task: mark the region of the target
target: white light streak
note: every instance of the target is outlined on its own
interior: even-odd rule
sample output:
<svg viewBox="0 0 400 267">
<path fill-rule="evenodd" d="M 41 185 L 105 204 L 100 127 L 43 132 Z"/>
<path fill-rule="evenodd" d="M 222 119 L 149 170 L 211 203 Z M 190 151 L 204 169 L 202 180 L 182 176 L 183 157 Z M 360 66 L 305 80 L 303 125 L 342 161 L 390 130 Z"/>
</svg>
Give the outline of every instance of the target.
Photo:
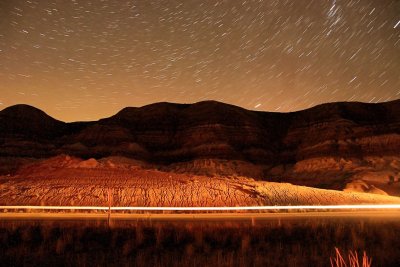
<svg viewBox="0 0 400 267">
<path fill-rule="evenodd" d="M 104 206 L 0 206 L 0 210 L 74 210 L 101 210 L 122 211 L 232 211 L 255 210 L 354 210 L 377 209 L 400 209 L 400 204 L 362 204 L 360 205 L 311 205 L 289 206 L 257 206 L 219 207 L 111 207 L 111 208 Z"/>
<path fill-rule="evenodd" d="M 397 28 L 400 24 L 400 20 L 395 24 L 394 28 Z"/>
<path fill-rule="evenodd" d="M 349 84 L 356 80 L 357 78 L 357 77 L 356 75 L 353 79 L 348 82 L 348 84 Z"/>
</svg>

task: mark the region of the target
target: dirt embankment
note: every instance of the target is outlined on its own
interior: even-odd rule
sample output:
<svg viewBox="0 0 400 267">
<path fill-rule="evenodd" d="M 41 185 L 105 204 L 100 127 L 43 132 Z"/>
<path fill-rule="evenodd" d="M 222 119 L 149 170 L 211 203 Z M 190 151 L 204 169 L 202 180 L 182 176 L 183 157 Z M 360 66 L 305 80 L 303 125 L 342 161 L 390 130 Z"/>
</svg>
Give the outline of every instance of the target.
<svg viewBox="0 0 400 267">
<path fill-rule="evenodd" d="M 382 195 L 373 194 L 320 189 L 283 183 L 266 182 L 238 176 L 232 177 L 213 177 L 165 172 L 154 169 L 143 163 L 122 158 L 113 158 L 81 160 L 67 156 L 61 156 L 27 166 L 19 171 L 16 175 L 0 177 L 0 205 L 57 205 L 108 206 L 108 193 L 111 192 L 113 206 L 242 206 L 265 205 L 319 205 L 342 204 L 392 203 L 400 203 L 400 198 Z"/>
</svg>

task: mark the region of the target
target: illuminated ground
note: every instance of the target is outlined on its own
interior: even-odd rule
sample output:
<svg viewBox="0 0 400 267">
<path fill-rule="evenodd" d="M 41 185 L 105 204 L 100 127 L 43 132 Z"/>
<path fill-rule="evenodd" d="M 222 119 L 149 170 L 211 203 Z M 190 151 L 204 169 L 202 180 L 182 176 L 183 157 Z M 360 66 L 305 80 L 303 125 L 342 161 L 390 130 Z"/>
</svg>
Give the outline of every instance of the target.
<svg viewBox="0 0 400 267">
<path fill-rule="evenodd" d="M 344 204 L 400 204 L 400 198 L 381 195 L 318 189 L 282 183 L 275 183 L 256 181 L 242 177 L 230 178 L 191 176 L 147 170 L 111 170 L 81 169 L 48 170 L 43 176 L 32 175 L 0 178 L 0 205 L 40 205 L 73 206 L 108 206 L 108 191 L 112 192 L 112 206 L 197 206 L 245 206 L 290 205 L 321 205 Z"/>
<path fill-rule="evenodd" d="M 355 210 L 328 211 L 290 212 L 260 213 L 251 212 L 237 213 L 233 212 L 211 213 L 187 213 L 183 214 L 173 213 L 150 213 L 142 214 L 134 213 L 130 214 L 116 213 L 112 213 L 110 217 L 110 221 L 129 220 L 187 220 L 251 220 L 255 223 L 255 220 L 282 219 L 294 219 L 331 218 L 392 218 L 396 219 L 400 218 L 400 206 L 396 209 L 386 210 Z M 19 212 L 10 212 L 1 214 L 2 220 L 60 220 L 108 220 L 109 218 L 107 213 L 100 212 L 94 213 L 70 212 L 55 213 L 53 212 L 21 212 L 22 210 Z"/>
<path fill-rule="evenodd" d="M 121 207 L 232 207 L 240 206 L 315 205 L 372 204 L 400 204 L 400 198 L 386 195 L 321 189 L 284 183 L 257 181 L 249 178 L 238 176 L 225 177 L 217 176 L 212 177 L 162 171 L 131 161 L 127 162 L 121 161 L 100 163 L 95 160 L 83 161 L 79 159 L 64 156 L 50 159 L 24 167 L 14 175 L 6 176 L 0 176 L 0 206 L 12 205 L 55 206 L 108 206 Z"/>
</svg>

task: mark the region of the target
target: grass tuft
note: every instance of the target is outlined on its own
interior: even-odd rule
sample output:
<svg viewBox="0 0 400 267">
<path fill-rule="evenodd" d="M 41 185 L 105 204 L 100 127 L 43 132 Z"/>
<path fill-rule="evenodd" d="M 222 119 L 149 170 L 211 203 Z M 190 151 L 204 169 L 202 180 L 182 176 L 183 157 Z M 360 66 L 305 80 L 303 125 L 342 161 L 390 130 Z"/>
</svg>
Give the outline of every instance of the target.
<svg viewBox="0 0 400 267">
<path fill-rule="evenodd" d="M 372 258 L 368 257 L 365 251 L 363 252 L 363 256 L 360 258 L 357 252 L 358 251 L 353 251 L 349 250 L 349 252 L 347 256 L 347 260 L 343 257 L 341 252 L 339 251 L 341 250 L 336 247 L 335 248 L 335 256 L 330 258 L 331 267 L 371 267 L 372 265 Z"/>
</svg>

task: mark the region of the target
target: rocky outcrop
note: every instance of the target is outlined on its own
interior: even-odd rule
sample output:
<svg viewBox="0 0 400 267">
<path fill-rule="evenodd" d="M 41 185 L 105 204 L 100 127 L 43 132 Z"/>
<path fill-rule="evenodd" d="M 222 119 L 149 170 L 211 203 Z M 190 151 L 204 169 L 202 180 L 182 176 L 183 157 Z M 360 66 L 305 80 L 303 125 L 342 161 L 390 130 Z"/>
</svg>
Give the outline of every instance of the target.
<svg viewBox="0 0 400 267">
<path fill-rule="evenodd" d="M 19 105 L 7 108 L 0 112 L 0 158 L 46 158 L 62 154 L 67 154 L 83 158 L 102 158 L 112 156 L 122 156 L 150 163 L 172 171 L 208 173 L 226 175 L 246 175 L 259 179 L 290 182 L 321 187 L 343 188 L 360 171 L 354 162 L 364 162 L 359 166 L 372 167 L 364 160 L 368 157 L 400 157 L 400 100 L 391 102 L 376 104 L 354 103 L 333 103 L 321 105 L 307 110 L 289 113 L 278 113 L 250 111 L 239 107 L 213 101 L 207 101 L 191 104 L 158 103 L 138 108 L 125 108 L 112 117 L 93 122 L 67 123 L 57 121 L 36 108 L 25 105 Z M 3 173 L 11 170 L 4 167 L 0 168 Z M 392 170 L 395 174 L 399 169 L 397 165 Z"/>
</svg>

